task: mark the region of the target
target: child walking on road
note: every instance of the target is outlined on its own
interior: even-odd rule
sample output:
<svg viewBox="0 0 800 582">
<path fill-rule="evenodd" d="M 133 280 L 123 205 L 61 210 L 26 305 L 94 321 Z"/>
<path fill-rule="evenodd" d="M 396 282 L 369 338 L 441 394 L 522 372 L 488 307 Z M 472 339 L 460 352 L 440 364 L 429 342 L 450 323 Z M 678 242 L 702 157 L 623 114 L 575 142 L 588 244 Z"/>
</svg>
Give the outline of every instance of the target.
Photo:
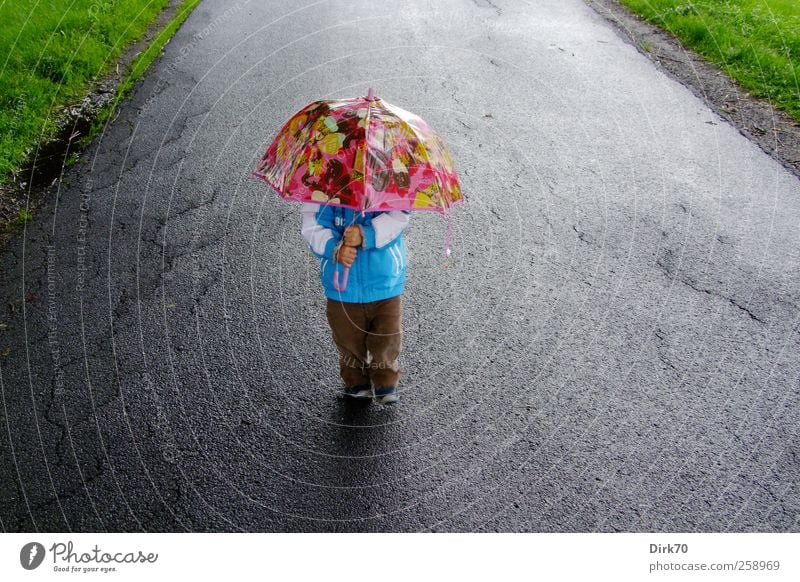
<svg viewBox="0 0 800 582">
<path fill-rule="evenodd" d="M 407 252 L 403 234 L 409 220 L 409 212 L 399 210 L 363 213 L 342 207 L 303 203 L 302 234 L 312 251 L 320 260 L 320 276 L 327 301 L 326 314 L 339 355 L 340 374 L 344 384 L 344 393 L 349 398 L 365 402 L 373 397 L 381 404 L 395 404 L 398 400 L 397 388 L 400 375 L 398 360 L 401 349 L 402 294 L 405 285 Z M 349 278 L 345 287 L 341 292 L 333 282 L 337 262 L 339 271 L 350 267 Z"/>
<path fill-rule="evenodd" d="M 381 404 L 397 403 L 400 371 L 397 359 L 401 350 L 402 295 L 405 283 L 407 251 L 403 236 L 411 211 L 431 211 L 444 214 L 463 199 L 453 159 L 441 138 L 419 116 L 382 100 L 371 87 L 365 97 L 317 100 L 300 109 L 281 128 L 261 158 L 252 175 L 268 183 L 283 199 L 302 203 L 302 234 L 320 263 L 320 275 L 327 302 L 327 317 L 339 356 L 340 372 L 347 397 L 358 400 L 376 399 Z M 447 252 L 449 256 L 450 225 L 448 221 Z"/>
</svg>

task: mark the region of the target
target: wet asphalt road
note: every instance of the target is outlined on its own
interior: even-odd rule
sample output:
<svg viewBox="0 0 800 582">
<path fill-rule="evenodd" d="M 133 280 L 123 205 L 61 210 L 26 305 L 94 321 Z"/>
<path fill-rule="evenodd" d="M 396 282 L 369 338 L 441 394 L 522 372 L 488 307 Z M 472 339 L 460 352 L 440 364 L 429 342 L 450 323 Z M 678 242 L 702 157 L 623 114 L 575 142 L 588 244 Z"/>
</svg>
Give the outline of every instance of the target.
<svg viewBox="0 0 800 582">
<path fill-rule="evenodd" d="M 7 531 L 800 531 L 799 182 L 616 35 L 607 23 L 579 0 L 406 2 L 328 1 L 294 3 L 205 0 L 187 20 L 114 121 L 64 176 L 59 191 L 0 255 L 2 308 L 0 336 L 0 527 Z M 285 118 L 314 98 L 362 95 L 371 84 L 381 97 L 425 117 L 452 147 L 468 203 L 454 213 L 454 256 L 443 258 L 445 224 L 438 216 L 414 215 L 408 233 L 410 272 L 405 299 L 402 401 L 395 409 L 349 407 L 336 396 L 339 387 L 316 267 L 299 234 L 299 211 L 247 174 Z"/>
</svg>

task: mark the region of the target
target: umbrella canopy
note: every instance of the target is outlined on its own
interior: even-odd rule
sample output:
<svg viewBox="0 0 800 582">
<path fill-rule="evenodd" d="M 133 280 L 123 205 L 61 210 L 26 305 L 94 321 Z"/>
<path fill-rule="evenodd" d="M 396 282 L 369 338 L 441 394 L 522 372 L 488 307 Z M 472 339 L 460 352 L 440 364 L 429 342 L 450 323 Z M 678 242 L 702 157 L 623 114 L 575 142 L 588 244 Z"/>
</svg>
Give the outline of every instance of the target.
<svg viewBox="0 0 800 582">
<path fill-rule="evenodd" d="M 282 128 L 261 159 L 253 175 L 267 182 L 285 198 L 302 202 L 337 205 L 363 211 L 416 210 L 445 212 L 451 205 L 463 201 L 452 157 L 442 140 L 420 117 L 375 97 L 371 88 L 367 97 L 313 102 L 296 113 Z"/>
</svg>

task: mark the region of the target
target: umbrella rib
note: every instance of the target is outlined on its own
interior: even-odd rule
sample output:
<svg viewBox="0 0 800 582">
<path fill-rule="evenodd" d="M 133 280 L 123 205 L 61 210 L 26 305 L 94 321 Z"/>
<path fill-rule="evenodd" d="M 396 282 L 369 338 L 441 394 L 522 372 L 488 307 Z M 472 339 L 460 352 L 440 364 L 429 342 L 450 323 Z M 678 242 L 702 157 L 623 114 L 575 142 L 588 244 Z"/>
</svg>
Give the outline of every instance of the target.
<svg viewBox="0 0 800 582">
<path fill-rule="evenodd" d="M 367 101 L 366 125 L 364 133 L 364 142 L 363 146 L 364 150 L 363 161 L 363 165 L 364 165 L 362 174 L 364 182 L 363 183 L 363 192 L 361 205 L 362 207 L 362 212 L 366 209 L 365 206 L 367 198 L 367 185 L 369 184 L 367 173 L 369 166 L 368 162 L 369 148 L 369 140 L 370 118 L 372 103 L 368 98 Z"/>
</svg>

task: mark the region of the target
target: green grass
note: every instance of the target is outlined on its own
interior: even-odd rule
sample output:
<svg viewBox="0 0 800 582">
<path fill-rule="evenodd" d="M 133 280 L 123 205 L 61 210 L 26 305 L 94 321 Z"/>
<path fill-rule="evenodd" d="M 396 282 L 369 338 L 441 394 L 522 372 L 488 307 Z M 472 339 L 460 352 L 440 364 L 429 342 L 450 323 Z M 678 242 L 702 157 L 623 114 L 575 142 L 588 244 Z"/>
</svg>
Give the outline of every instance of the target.
<svg viewBox="0 0 800 582">
<path fill-rule="evenodd" d="M 649 21 L 669 31 L 686 45 L 723 70 L 749 92 L 758 97 L 768 98 L 774 105 L 786 111 L 800 122 L 800 0 L 620 0 L 623 4 Z"/>
<path fill-rule="evenodd" d="M 34 218 L 31 212 L 25 209 L 19 209 L 17 215 L 17 219 L 19 223 L 23 223 L 31 221 Z"/>
<path fill-rule="evenodd" d="M 55 135 L 57 116 L 61 106 L 80 102 L 94 80 L 106 75 L 127 46 L 141 37 L 170 0 L 0 0 L 0 183 L 6 181 L 10 172 L 17 170 L 37 144 Z M 137 58 L 128 77 L 123 84 L 126 91 L 155 57 L 179 23 L 173 22 L 168 36 L 162 33 L 152 47 Z M 200 0 L 186 0 L 180 8 L 181 22 Z"/>
</svg>

